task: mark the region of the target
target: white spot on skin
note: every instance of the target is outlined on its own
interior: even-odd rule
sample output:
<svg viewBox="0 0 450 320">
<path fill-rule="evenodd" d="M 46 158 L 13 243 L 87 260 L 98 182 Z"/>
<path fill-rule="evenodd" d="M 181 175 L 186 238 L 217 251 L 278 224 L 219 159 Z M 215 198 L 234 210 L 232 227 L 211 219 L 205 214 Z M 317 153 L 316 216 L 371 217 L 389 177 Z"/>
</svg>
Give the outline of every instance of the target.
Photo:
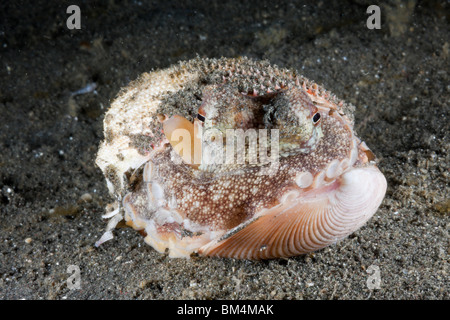
<svg viewBox="0 0 450 320">
<path fill-rule="evenodd" d="M 257 194 L 257 193 L 259 189 L 258 187 L 254 186 L 253 186 L 250 191 L 253 195 Z"/>
</svg>

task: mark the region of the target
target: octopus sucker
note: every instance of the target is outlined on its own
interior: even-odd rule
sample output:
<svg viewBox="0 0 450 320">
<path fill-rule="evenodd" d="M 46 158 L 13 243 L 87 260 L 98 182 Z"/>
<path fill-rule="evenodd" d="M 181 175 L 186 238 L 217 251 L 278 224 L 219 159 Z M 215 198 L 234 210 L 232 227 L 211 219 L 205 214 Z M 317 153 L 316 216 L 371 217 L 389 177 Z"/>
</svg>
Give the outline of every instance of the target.
<svg viewBox="0 0 450 320">
<path fill-rule="evenodd" d="M 279 68 L 266 61 L 256 61 L 246 58 L 196 59 L 145 74 L 121 91 L 105 115 L 104 125 L 105 139 L 100 146 L 96 163 L 104 173 L 109 191 L 115 199 L 114 211 L 104 216 L 111 219 L 106 232 L 98 244 L 111 239 L 114 227 L 121 220 L 144 235 L 144 241 L 160 253 L 166 253 L 171 257 L 189 258 L 192 254 L 243 259 L 268 259 L 294 256 L 321 249 L 343 239 L 363 226 L 379 208 L 386 191 L 386 180 L 377 166 L 377 159 L 365 143 L 358 138 L 353 128 L 353 106 L 293 70 Z"/>
</svg>

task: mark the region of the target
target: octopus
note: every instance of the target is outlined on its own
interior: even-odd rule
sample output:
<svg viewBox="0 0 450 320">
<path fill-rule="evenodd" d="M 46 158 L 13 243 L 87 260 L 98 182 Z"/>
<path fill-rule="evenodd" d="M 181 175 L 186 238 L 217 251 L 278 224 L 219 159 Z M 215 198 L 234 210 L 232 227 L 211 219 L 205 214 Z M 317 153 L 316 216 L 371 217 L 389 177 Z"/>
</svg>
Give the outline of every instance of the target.
<svg viewBox="0 0 450 320">
<path fill-rule="evenodd" d="M 181 62 L 166 69 L 145 73 L 122 90 L 112 103 L 104 118 L 104 139 L 99 148 L 96 163 L 104 174 L 108 188 L 115 200 L 103 217 L 110 219 L 106 231 L 95 245 L 99 245 L 113 238 L 112 232 L 120 221 L 140 232 L 145 242 L 161 253 L 167 253 L 169 257 L 211 256 L 253 260 L 296 256 L 318 250 L 342 240 L 363 226 L 378 209 L 385 195 L 387 185 L 385 177 L 378 168 L 376 156 L 355 133 L 353 114 L 355 107 L 293 70 L 280 68 L 265 61 L 256 61 L 245 57 L 212 59 L 198 58 Z"/>
</svg>

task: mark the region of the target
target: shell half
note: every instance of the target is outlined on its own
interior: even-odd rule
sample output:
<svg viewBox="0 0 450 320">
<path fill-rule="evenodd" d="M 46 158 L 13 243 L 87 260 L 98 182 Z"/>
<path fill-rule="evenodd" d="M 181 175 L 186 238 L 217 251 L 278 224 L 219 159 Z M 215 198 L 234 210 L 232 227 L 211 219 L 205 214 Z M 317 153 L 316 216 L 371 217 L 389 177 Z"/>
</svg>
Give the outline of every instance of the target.
<svg viewBox="0 0 450 320">
<path fill-rule="evenodd" d="M 252 222 L 230 231 L 218 240 L 207 244 L 199 249 L 201 255 L 230 257 L 245 259 L 264 259 L 294 256 L 318 250 L 334 243 L 348 236 L 367 222 L 377 210 L 384 197 L 387 184 L 384 176 L 374 165 L 369 167 L 353 169 L 344 174 L 332 184 L 312 191 L 290 197 L 277 206 L 259 212 Z"/>
</svg>

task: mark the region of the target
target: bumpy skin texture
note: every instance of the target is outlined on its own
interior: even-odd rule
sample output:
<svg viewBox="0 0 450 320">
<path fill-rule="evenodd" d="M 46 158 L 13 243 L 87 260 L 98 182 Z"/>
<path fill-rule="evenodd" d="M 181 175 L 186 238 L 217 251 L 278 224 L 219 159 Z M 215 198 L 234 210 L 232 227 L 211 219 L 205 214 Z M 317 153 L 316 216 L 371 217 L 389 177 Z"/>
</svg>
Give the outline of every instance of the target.
<svg viewBox="0 0 450 320">
<path fill-rule="evenodd" d="M 122 215 L 128 224 L 145 235 L 145 241 L 161 252 L 168 251 L 170 257 L 188 257 L 192 254 L 252 259 L 286 257 L 314 251 L 336 242 L 361 227 L 376 211 L 385 194 L 387 180 L 375 166 L 373 153 L 354 134 L 352 117 L 353 107 L 300 75 L 295 71 L 277 68 L 264 61 L 253 61 L 246 58 L 234 59 L 202 59 L 198 58 L 163 70 L 144 74 L 122 91 L 106 114 L 104 124 L 105 141 L 101 144 L 96 163 L 104 172 L 110 192 L 114 195 L 118 204 L 116 220 Z M 279 129 L 279 158 L 275 167 L 270 164 L 251 164 L 213 165 L 193 167 L 181 161 L 164 134 L 161 121 L 175 115 L 182 116 L 192 122 L 200 112 L 204 117 L 203 128 L 234 129 Z"/>
</svg>

